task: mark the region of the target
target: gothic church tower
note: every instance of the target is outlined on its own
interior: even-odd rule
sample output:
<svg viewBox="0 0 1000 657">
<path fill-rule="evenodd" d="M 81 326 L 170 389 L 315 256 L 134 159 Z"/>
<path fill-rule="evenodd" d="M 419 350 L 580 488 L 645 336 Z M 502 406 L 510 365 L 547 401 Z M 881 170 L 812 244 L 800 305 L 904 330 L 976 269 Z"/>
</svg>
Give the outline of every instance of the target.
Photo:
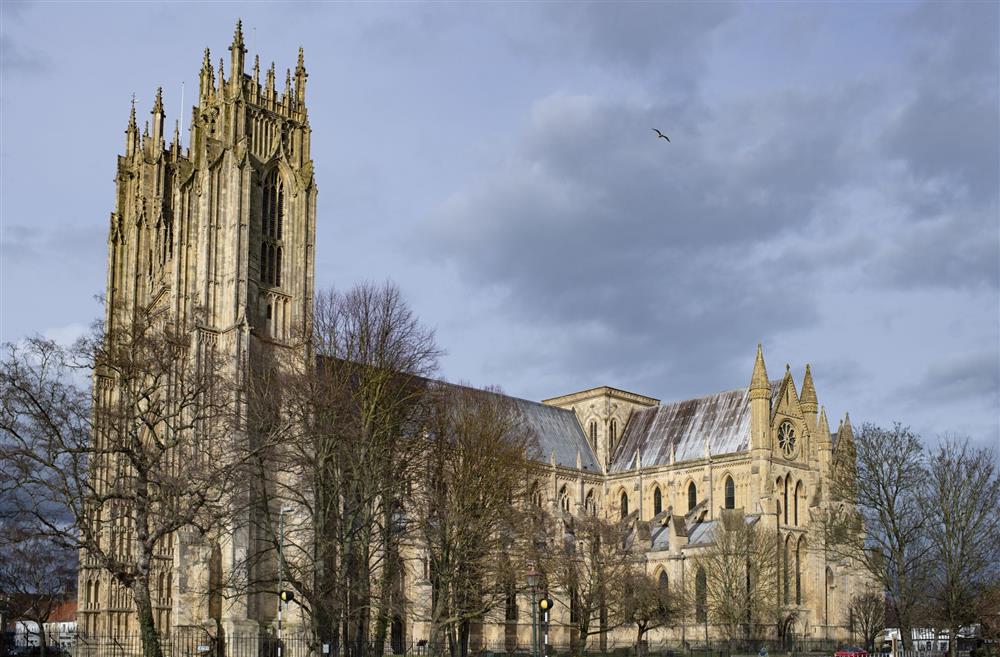
<svg viewBox="0 0 1000 657">
<path fill-rule="evenodd" d="M 150 119 L 140 134 L 133 101 L 123 153 L 117 160 L 116 199 L 109 232 L 106 325 L 109 333 L 124 325 L 137 309 L 162 311 L 167 321 L 195 334 L 191 348 L 200 354 L 210 349 L 237 378 L 261 364 L 306 357 L 302 345 L 313 300 L 316 193 L 310 149 L 310 128 L 306 106 L 306 73 L 302 48 L 295 69 L 286 71 L 283 92 L 277 90 L 274 64 L 265 72 L 263 83 L 257 57 L 250 74 L 245 73 L 246 48 L 239 22 L 229 49 L 229 77 L 221 57 L 216 68 L 206 48 L 199 76 L 198 103 L 192 110 L 188 148 L 182 150 L 178 126 L 167 145 L 162 91 L 157 90 Z M 240 562 L 251 538 L 237 533 L 225 545 L 206 548 L 176 536 L 160 567 L 170 586 L 157 601 L 157 624 L 162 628 L 207 622 L 203 590 L 184 597 L 188 564 L 214 558 L 223 572 Z M 106 594 L 80 605 L 83 628 L 95 633 L 136 630 L 131 613 L 112 603 Z M 227 631 L 256 620 L 253 604 L 244 597 L 212 615 Z M 107 580 L 105 575 L 89 571 L 83 563 L 80 584 Z M 109 593 L 112 583 L 106 582 L 98 590 Z M 98 403 L 111 393 L 99 390 Z"/>
</svg>

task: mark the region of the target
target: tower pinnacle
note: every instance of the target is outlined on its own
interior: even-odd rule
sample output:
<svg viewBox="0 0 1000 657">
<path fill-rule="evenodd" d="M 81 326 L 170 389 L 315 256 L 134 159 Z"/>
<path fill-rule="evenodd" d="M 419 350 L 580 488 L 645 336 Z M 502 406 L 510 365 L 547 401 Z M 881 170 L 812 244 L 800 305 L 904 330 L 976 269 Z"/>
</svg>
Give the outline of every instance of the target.
<svg viewBox="0 0 1000 657">
<path fill-rule="evenodd" d="M 751 399 L 770 397 L 770 385 L 769 383 L 762 351 L 762 344 L 758 342 L 756 357 L 749 390 Z"/>
<path fill-rule="evenodd" d="M 229 48 L 231 55 L 231 74 L 233 79 L 240 83 L 244 68 L 244 58 L 246 51 L 243 37 L 241 20 L 238 19 L 235 30 L 232 44 Z"/>
<path fill-rule="evenodd" d="M 295 72 L 295 93 L 297 109 L 304 110 L 305 100 L 305 92 L 306 80 L 308 76 L 304 64 L 304 50 L 300 46 L 298 54 L 298 60 Z"/>
<path fill-rule="evenodd" d="M 806 367 L 800 397 L 800 401 L 803 411 L 808 414 L 816 414 L 818 406 L 818 400 L 815 389 L 810 365 L 806 363 Z"/>
</svg>

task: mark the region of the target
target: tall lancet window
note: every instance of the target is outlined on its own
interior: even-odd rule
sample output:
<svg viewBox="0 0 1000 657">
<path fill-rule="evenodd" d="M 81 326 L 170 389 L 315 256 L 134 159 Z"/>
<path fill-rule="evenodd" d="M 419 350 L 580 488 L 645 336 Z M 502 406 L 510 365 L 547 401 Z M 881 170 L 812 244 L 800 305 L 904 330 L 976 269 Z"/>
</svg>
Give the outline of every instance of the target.
<svg viewBox="0 0 1000 657">
<path fill-rule="evenodd" d="M 266 176 L 263 187 L 263 194 L 261 232 L 260 279 L 263 284 L 279 287 L 282 285 L 283 225 L 284 221 L 285 205 L 283 182 L 276 168 Z"/>
</svg>

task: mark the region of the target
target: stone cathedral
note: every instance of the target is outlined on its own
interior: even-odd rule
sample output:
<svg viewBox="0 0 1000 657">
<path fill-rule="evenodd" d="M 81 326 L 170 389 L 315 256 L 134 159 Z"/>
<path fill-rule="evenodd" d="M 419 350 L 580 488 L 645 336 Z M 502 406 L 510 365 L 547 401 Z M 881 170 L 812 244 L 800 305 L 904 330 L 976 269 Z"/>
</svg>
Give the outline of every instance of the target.
<svg viewBox="0 0 1000 657">
<path fill-rule="evenodd" d="M 158 90 L 147 125 L 141 130 L 133 106 L 117 168 L 115 204 L 108 237 L 107 307 L 162 307 L 179 322 L 198 327 L 195 349 L 215 351 L 237 372 L 261 363 L 305 356 L 292 346 L 291 336 L 303 333 L 313 298 L 317 187 L 313 175 L 303 50 L 279 90 L 274 64 L 262 72 L 257 58 L 247 74 L 243 34 L 238 24 L 227 58 L 214 64 L 207 48 L 201 65 L 198 101 L 191 113 L 187 148 L 182 148 L 178 127 L 168 139 L 162 99 Z M 734 390 L 668 403 L 645 395 L 604 386 L 538 401 L 514 400 L 535 432 L 543 459 L 532 487 L 537 502 L 562 513 L 598 513 L 632 522 L 649 574 L 663 583 L 693 581 L 690 558 L 707 547 L 728 510 L 778 532 L 782 557 L 781 605 L 796 617 L 795 633 L 802 637 L 840 639 L 849 636 L 847 605 L 865 582 L 859 573 L 811 543 L 809 523 L 831 503 L 829 494 L 831 467 L 836 458 L 853 458 L 852 426 L 846 414 L 831 431 L 808 365 L 798 386 L 787 366 L 781 377 L 771 380 L 759 345 L 754 359 L 748 351 L 746 371 L 733 373 Z M 215 555 L 180 535 L 169 540 L 157 565 L 156 619 L 161 629 L 208 624 L 209 616 L 227 635 L 272 627 L 275 607 L 236 596 L 211 612 L 199 587 L 211 562 L 224 572 L 239 561 L 251 538 L 236 532 Z M 79 628 L 90 635 L 129 635 L 138 629 L 125 593 L 82 559 L 79 580 Z M 404 572 L 405 607 L 391 625 L 393 648 L 428 638 L 430 585 L 419 567 Z M 708 625 L 693 617 L 687 622 L 653 631 L 648 639 L 696 641 L 709 632 Z M 520 617 L 480 628 L 479 643 L 503 642 L 511 620 L 530 637 L 530 601 L 522 602 Z M 292 627 L 302 620 L 293 612 L 285 620 Z M 108 326 L 121 320 L 108 310 Z M 633 629 L 623 628 L 621 637 L 634 637 Z"/>
</svg>

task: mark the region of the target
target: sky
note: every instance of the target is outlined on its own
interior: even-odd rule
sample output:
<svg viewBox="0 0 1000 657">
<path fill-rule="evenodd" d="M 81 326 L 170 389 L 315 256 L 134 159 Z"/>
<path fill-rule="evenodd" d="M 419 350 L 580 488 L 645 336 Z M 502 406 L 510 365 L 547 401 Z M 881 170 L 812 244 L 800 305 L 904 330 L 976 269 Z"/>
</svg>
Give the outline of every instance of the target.
<svg viewBox="0 0 1000 657">
<path fill-rule="evenodd" d="M 944 434 L 968 435 L 978 446 L 1000 446 L 1000 3 L 389 3 L 1 3 L 0 91 L 0 342 L 38 333 L 69 341 L 99 316 L 116 157 L 121 152 L 133 92 L 140 116 L 148 116 L 156 86 L 163 86 L 168 125 L 191 112 L 204 47 L 227 60 L 236 18 L 242 18 L 248 50 L 283 71 L 304 46 L 318 199 L 316 282 L 318 289 L 392 279 L 442 347 L 441 376 L 537 400 L 605 384 L 672 402 L 748 385 L 758 341 L 773 380 L 789 365 L 798 388 L 807 362 L 833 427 L 848 410 L 853 423 L 908 424 L 932 443 Z"/>
</svg>

